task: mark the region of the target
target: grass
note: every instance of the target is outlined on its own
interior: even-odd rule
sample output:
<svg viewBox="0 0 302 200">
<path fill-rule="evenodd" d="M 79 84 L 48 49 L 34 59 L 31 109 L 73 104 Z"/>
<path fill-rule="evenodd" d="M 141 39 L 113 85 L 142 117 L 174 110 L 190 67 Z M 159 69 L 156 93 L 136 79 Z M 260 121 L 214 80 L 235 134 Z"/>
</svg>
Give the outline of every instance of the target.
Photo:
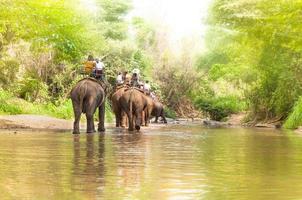
<svg viewBox="0 0 302 200">
<path fill-rule="evenodd" d="M 285 122 L 283 127 L 286 128 L 291 129 L 295 129 L 302 125 L 302 97 L 300 97 L 298 101 L 296 103 L 291 113 Z"/>
<path fill-rule="evenodd" d="M 8 92 L 6 91 L 0 90 L 0 114 L 12 115 L 21 114 L 30 114 L 45 115 L 57 118 L 64 119 L 73 119 L 74 117 L 72 104 L 70 99 L 69 99 L 57 106 L 50 102 L 46 103 L 33 103 L 23 100 L 25 99 L 17 98 L 15 97 Z M 108 103 L 106 103 L 106 122 L 112 122 L 114 117 L 113 113 L 111 111 L 110 107 Z M 97 120 L 97 113 L 95 116 Z"/>
<path fill-rule="evenodd" d="M 9 103 L 9 100 L 13 98 L 12 97 L 9 93 L 2 90 L 0 90 L 0 114 L 20 114 L 24 111 L 22 111 L 22 107 L 20 105 L 12 104 L 14 103 Z"/>
</svg>

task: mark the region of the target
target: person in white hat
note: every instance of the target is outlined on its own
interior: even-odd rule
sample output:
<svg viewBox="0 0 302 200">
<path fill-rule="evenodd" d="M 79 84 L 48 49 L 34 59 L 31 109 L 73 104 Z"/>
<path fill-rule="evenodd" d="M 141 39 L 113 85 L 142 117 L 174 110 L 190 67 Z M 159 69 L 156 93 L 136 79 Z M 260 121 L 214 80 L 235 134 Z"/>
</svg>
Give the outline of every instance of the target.
<svg viewBox="0 0 302 200">
<path fill-rule="evenodd" d="M 132 72 L 131 85 L 135 87 L 140 87 L 139 76 L 140 70 L 136 68 L 135 69 L 134 68 Z"/>
</svg>

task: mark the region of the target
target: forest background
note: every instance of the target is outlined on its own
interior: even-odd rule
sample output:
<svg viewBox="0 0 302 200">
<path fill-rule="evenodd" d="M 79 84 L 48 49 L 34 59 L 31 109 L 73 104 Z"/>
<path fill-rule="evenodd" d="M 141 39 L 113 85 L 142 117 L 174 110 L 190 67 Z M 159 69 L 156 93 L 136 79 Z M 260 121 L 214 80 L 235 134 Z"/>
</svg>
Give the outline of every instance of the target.
<svg viewBox="0 0 302 200">
<path fill-rule="evenodd" d="M 123 0 L 96 0 L 96 9 L 91 13 L 80 0 L 12 0 L 1 0 L 0 5 L 0 114 L 43 114 L 66 119 L 73 118 L 72 106 L 68 97 L 69 92 L 76 82 L 82 78 L 81 71 L 88 54 L 92 54 L 96 57 L 103 57 L 106 65 L 106 77 L 113 85 L 117 72 L 137 68 L 141 70 L 143 78 L 152 82 L 152 88 L 164 103 L 169 117 L 208 117 L 215 120 L 226 120 L 229 115 L 236 113 L 245 113 L 245 122 L 252 125 L 260 121 L 265 122 L 281 121 L 286 128 L 296 128 L 302 124 L 302 74 L 302 38 L 298 36 L 301 30 L 301 16 L 302 1 L 272 0 L 213 0 L 208 13 L 207 23 L 208 29 L 205 38 L 207 48 L 199 52 L 191 52 L 190 45 L 186 43 L 177 55 L 167 43 L 168 39 L 164 28 L 138 17 L 128 17 L 132 7 L 131 1 Z M 107 120 L 111 121 L 113 117 L 108 103 L 107 108 Z"/>
</svg>

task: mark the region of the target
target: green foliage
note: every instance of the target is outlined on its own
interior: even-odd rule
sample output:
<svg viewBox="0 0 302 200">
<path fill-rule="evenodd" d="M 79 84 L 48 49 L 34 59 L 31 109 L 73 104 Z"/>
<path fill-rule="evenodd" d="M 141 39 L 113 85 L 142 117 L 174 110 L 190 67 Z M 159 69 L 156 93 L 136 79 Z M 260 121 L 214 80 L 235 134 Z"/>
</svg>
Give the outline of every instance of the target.
<svg viewBox="0 0 302 200">
<path fill-rule="evenodd" d="M 203 111 L 210 116 L 211 119 L 219 121 L 223 120 L 223 119 L 231 114 L 236 113 L 237 113 L 246 109 L 246 105 L 244 101 L 240 100 L 238 97 L 234 96 L 223 96 L 225 97 L 207 98 L 200 98 L 195 101 L 196 105 Z"/>
<path fill-rule="evenodd" d="M 113 111 L 112 111 L 109 103 L 107 99 L 106 101 L 105 107 L 105 111 L 106 115 L 105 113 L 106 121 L 107 122 L 113 122 L 113 121 L 115 118 Z"/>
<path fill-rule="evenodd" d="M 44 105 L 43 109 L 45 113 L 46 114 L 55 117 L 65 119 L 72 119 L 74 117 L 72 104 L 70 99 L 66 101 L 61 103 L 59 106 L 51 103 Z M 39 113 L 34 113 L 37 114 Z"/>
<path fill-rule="evenodd" d="M 175 119 L 177 116 L 176 112 L 172 109 L 168 107 L 165 107 L 164 109 L 165 117 L 166 117 L 170 118 Z"/>
<path fill-rule="evenodd" d="M 129 1 L 125 0 L 98 0 L 98 1 L 101 6 L 100 25 L 103 29 L 103 34 L 105 38 L 116 40 L 122 40 L 126 39 L 128 26 L 124 19 L 126 15 L 131 7 Z"/>
<path fill-rule="evenodd" d="M 55 56 L 57 60 L 66 60 L 73 61 L 79 59 L 83 52 L 87 51 L 87 41 L 89 41 L 85 34 L 85 28 L 84 23 L 81 19 L 81 16 L 77 15 L 76 10 L 70 8 L 68 3 L 69 1 L 63 2 L 65 1 L 30 0 L 25 2 L 20 0 L 15 0 L 9 4 L 0 5 L 0 26 L 2 26 L 0 34 L 9 42 L 20 38 L 31 42 L 33 48 L 39 51 L 46 48 L 53 48 L 55 51 Z"/>
<path fill-rule="evenodd" d="M 47 100 L 48 96 L 48 89 L 47 85 L 37 78 L 33 76 L 29 72 L 25 75 L 24 79 L 18 84 L 19 91 L 18 89 L 17 92 L 18 96 L 28 101 L 29 101 L 33 102 L 37 100 L 41 102 L 43 100 Z"/>
<path fill-rule="evenodd" d="M 2 90 L 0 90 L 0 113 L 3 114 L 32 114 L 47 115 L 59 118 L 68 119 L 72 119 L 73 117 L 73 110 L 72 105 L 70 100 L 63 102 L 58 106 L 51 103 L 47 103 L 43 104 L 39 103 L 31 103 L 29 102 L 15 97 L 10 93 L 6 91 Z"/>
<path fill-rule="evenodd" d="M 0 114 L 18 114 L 22 113 L 22 109 L 21 109 L 20 105 L 10 104 L 7 100 L 13 97 L 12 96 L 12 95 L 6 91 L 0 90 Z"/>
<path fill-rule="evenodd" d="M 257 1 L 239 0 L 225 1 L 227 0 L 215 0 L 210 10 L 210 15 L 208 21 L 211 28 L 206 38 L 209 51 L 199 59 L 197 66 L 202 70 L 206 71 L 209 79 L 214 85 L 216 81 L 224 80 L 241 92 L 244 96 L 238 96 L 246 100 L 253 114 L 258 119 L 268 119 L 278 117 L 286 117 L 295 103 L 302 94 L 302 79 L 298 75 L 302 70 L 301 60 L 302 40 L 299 36 L 299 32 L 301 32 L 301 26 L 295 22 L 301 18 L 298 13 L 301 8 L 301 1 L 294 1 L 290 3 L 282 0 L 261 0 Z"/>
<path fill-rule="evenodd" d="M 4 60 L 0 60 L 0 87 L 4 89 L 7 89 L 12 86 L 17 79 L 17 75 L 19 70 L 19 64 L 16 60 L 12 59 L 2 59 Z"/>
<path fill-rule="evenodd" d="M 141 49 L 147 49 L 155 44 L 155 31 L 152 25 L 145 22 L 142 18 L 136 17 L 134 17 L 132 21 L 132 22 L 136 36 L 135 38 L 138 45 Z"/>
<path fill-rule="evenodd" d="M 291 113 L 285 122 L 284 125 L 285 128 L 294 129 L 295 129 L 302 125 L 302 98 L 300 97 L 293 108 Z"/>
</svg>

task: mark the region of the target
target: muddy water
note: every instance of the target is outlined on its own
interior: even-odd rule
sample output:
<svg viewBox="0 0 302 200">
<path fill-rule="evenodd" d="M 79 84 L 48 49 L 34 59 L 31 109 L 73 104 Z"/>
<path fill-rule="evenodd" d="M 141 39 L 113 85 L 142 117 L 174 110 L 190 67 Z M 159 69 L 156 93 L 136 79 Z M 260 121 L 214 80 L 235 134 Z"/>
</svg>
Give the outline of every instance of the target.
<svg viewBox="0 0 302 200">
<path fill-rule="evenodd" d="M 250 199 L 302 199 L 302 137 L 294 133 L 271 130 L 247 129 L 206 129 L 196 125 L 182 126 L 170 126 L 144 129 L 141 134 L 129 134 L 118 129 L 109 129 L 105 135 L 95 134 L 74 136 L 68 132 L 64 133 L 43 132 L 31 131 L 13 133 L 9 131 L 2 131 L 0 135 L 0 199 L 161 199 Z"/>
</svg>

